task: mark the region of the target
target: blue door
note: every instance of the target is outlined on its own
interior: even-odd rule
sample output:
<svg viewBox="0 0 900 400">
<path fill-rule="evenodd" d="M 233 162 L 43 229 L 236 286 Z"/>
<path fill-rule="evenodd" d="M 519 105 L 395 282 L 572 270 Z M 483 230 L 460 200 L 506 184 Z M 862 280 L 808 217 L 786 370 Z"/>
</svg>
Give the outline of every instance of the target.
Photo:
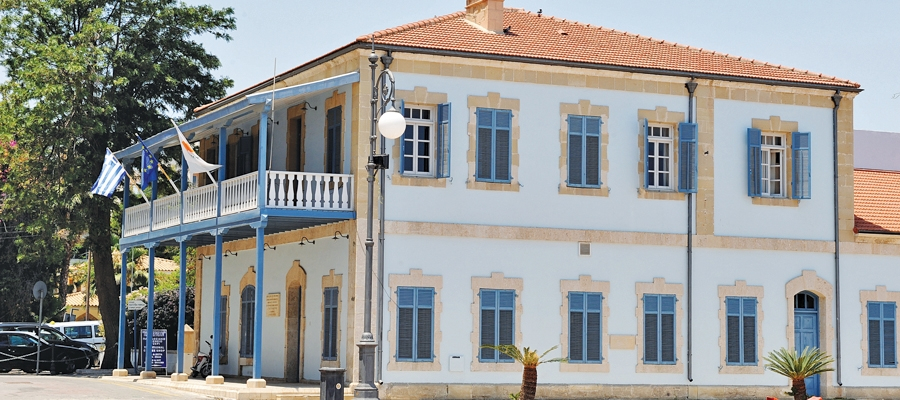
<svg viewBox="0 0 900 400">
<path fill-rule="evenodd" d="M 807 347 L 819 348 L 818 313 L 818 298 L 814 294 L 807 292 L 802 292 L 795 295 L 794 300 L 795 304 L 794 311 L 795 348 L 798 354 L 802 353 L 803 349 Z M 819 379 L 819 375 L 817 374 L 805 380 L 808 396 L 820 396 Z"/>
</svg>

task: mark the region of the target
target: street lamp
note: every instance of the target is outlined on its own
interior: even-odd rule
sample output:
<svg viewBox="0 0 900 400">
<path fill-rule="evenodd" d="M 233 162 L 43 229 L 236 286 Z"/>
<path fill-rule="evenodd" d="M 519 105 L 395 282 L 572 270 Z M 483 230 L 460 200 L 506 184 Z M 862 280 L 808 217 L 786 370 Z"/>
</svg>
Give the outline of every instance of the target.
<svg viewBox="0 0 900 400">
<path fill-rule="evenodd" d="M 372 82 L 371 101 L 370 152 L 366 166 L 368 191 L 367 206 L 367 234 L 365 243 L 366 257 L 365 276 L 364 331 L 358 344 L 360 365 L 359 374 L 359 382 L 354 391 L 354 398 L 378 399 L 378 390 L 375 384 L 375 349 L 377 345 L 372 334 L 372 312 L 373 236 L 374 181 L 378 170 L 388 168 L 390 158 L 385 154 L 376 154 L 375 149 L 377 136 L 376 129 L 387 139 L 397 139 L 404 133 L 406 126 L 403 116 L 393 107 L 395 82 L 393 75 L 387 66 L 376 76 L 378 56 L 375 52 L 373 48 L 369 57 Z"/>
</svg>

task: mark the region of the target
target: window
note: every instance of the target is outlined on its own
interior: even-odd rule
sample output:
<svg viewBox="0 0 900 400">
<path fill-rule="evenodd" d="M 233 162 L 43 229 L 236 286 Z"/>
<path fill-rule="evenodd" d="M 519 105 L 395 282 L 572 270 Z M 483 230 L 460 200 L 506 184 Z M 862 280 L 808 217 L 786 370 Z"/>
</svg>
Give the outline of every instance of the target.
<svg viewBox="0 0 900 400">
<path fill-rule="evenodd" d="M 896 303 L 892 302 L 867 302 L 868 338 L 868 367 L 897 368 L 896 347 Z"/>
<path fill-rule="evenodd" d="M 297 117 L 291 121 L 291 123 L 294 131 L 289 134 L 293 135 L 292 140 L 292 146 L 288 150 L 292 156 L 290 165 L 291 171 L 296 171 L 298 172 L 303 170 L 303 137 L 303 121 L 302 117 Z"/>
<path fill-rule="evenodd" d="M 476 113 L 477 132 L 476 143 L 476 181 L 509 183 L 511 179 L 511 166 L 512 112 L 508 110 L 477 108 Z"/>
<path fill-rule="evenodd" d="M 338 298 L 339 292 L 337 287 L 327 287 L 324 291 L 323 333 L 323 349 L 322 358 L 325 360 L 337 360 L 337 340 L 338 318 Z"/>
<path fill-rule="evenodd" d="M 219 319 L 220 323 L 219 330 L 219 364 L 227 364 L 227 343 L 228 321 L 228 296 L 222 295 L 224 296 L 220 296 Z"/>
<path fill-rule="evenodd" d="M 241 291 L 241 306 L 240 353 L 240 357 L 249 358 L 254 357 L 254 351 L 253 347 L 254 343 L 255 307 L 255 286 L 249 285 Z"/>
<path fill-rule="evenodd" d="M 644 303 L 644 364 L 675 364 L 676 360 L 675 353 L 675 295 L 645 294 L 643 299 Z"/>
<path fill-rule="evenodd" d="M 245 134 L 239 137 L 237 160 L 236 166 L 237 170 L 237 177 L 255 171 L 252 161 L 254 149 L 252 136 L 248 134 Z"/>
<path fill-rule="evenodd" d="M 672 170 L 671 166 L 672 158 L 673 139 L 670 127 L 653 125 L 648 126 L 648 133 L 646 141 L 646 186 L 650 189 L 654 189 L 671 190 Z"/>
<path fill-rule="evenodd" d="M 479 293 L 480 299 L 480 346 L 493 345 L 514 344 L 515 298 L 515 290 L 481 289 Z M 513 362 L 513 358 L 489 348 L 479 348 L 479 358 L 481 362 Z"/>
<path fill-rule="evenodd" d="M 757 365 L 757 340 L 756 317 L 757 299 L 752 297 L 726 297 L 727 348 L 726 363 L 732 365 Z"/>
<path fill-rule="evenodd" d="M 397 361 L 433 361 L 434 298 L 435 294 L 434 288 L 426 287 L 401 287 L 397 288 L 398 308 L 397 343 Z"/>
<path fill-rule="evenodd" d="M 401 101 L 402 112 L 407 122 L 407 127 L 401 142 L 402 159 L 400 164 L 400 172 L 405 175 L 444 178 L 449 176 L 450 126 L 450 103 L 438 104 L 434 113 L 435 108 L 415 105 L 407 106 Z"/>
<path fill-rule="evenodd" d="M 581 187 L 600 187 L 600 165 L 601 119 L 597 117 L 574 115 L 568 115 L 568 129 L 569 133 L 568 142 L 568 186 Z"/>
<path fill-rule="evenodd" d="M 569 292 L 569 362 L 578 363 L 600 363 L 602 359 L 601 343 L 602 329 L 602 293 Z"/>
<path fill-rule="evenodd" d="M 342 107 L 338 106 L 327 110 L 326 120 L 327 118 L 326 136 L 325 173 L 329 173 L 340 174 L 342 170 L 342 162 L 341 157 L 342 153 L 341 144 Z"/>
<path fill-rule="evenodd" d="M 798 199 L 810 199 L 810 134 L 803 132 L 794 132 L 789 135 L 775 132 L 764 132 L 759 129 L 748 128 L 748 195 L 752 197 L 763 197 L 788 198 L 788 191 L 786 186 L 787 174 L 787 167 L 791 167 L 791 198 Z"/>
</svg>

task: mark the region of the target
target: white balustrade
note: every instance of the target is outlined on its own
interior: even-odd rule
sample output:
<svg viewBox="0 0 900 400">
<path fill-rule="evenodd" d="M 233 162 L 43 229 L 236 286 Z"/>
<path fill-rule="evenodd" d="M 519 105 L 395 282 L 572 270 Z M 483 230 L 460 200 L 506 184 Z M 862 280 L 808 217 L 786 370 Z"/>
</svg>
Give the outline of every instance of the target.
<svg viewBox="0 0 900 400">
<path fill-rule="evenodd" d="M 130 207 L 125 210 L 125 223 L 123 236 L 131 236 L 143 233 L 149 232 L 150 220 L 150 204 L 147 203 L 142 204 Z"/>
<path fill-rule="evenodd" d="M 180 223 L 181 199 L 181 194 L 175 194 L 153 200 L 153 230 L 158 230 L 178 225 Z"/>
<path fill-rule="evenodd" d="M 184 222 L 188 223 L 216 217 L 217 203 L 217 185 L 213 184 L 209 184 L 198 188 L 190 189 L 184 192 Z"/>
<path fill-rule="evenodd" d="M 319 173 L 268 171 L 268 186 L 266 207 L 276 208 L 322 210 L 353 210 L 352 198 L 353 182 L 352 175 Z"/>
<path fill-rule="evenodd" d="M 353 199 L 354 181 L 353 175 L 318 173 L 275 171 L 267 171 L 266 208 L 345 211 L 354 211 Z M 181 195 L 173 195 L 158 199 L 153 202 L 153 214 L 152 229 L 157 230 L 188 223 L 215 218 L 217 214 L 218 198 L 218 186 L 213 184 L 191 189 L 184 192 L 184 205 L 181 204 Z M 258 173 L 254 172 L 221 182 L 221 215 L 228 215 L 256 209 L 258 205 Z M 149 232 L 151 224 L 149 203 L 126 208 L 125 217 L 124 237 Z"/>
<path fill-rule="evenodd" d="M 258 172 L 254 172 L 249 174 L 244 175 L 221 182 L 222 192 L 222 215 L 228 215 L 257 208 L 258 200 Z"/>
</svg>

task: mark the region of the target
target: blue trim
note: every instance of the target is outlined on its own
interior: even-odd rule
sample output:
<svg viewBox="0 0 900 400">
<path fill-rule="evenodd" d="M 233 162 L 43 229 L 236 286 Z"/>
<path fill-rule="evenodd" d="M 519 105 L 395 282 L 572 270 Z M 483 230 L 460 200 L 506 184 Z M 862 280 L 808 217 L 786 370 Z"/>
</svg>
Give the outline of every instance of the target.
<svg viewBox="0 0 900 400">
<path fill-rule="evenodd" d="M 262 346 L 263 332 L 262 332 L 264 296 L 264 269 L 265 265 L 264 260 L 265 219 L 262 219 L 257 229 L 256 251 L 257 255 L 256 288 L 256 298 L 254 324 L 253 361 L 253 379 L 261 379 L 262 357 Z"/>
<path fill-rule="evenodd" d="M 435 290 L 431 287 L 398 287 L 397 291 L 398 295 L 398 299 L 397 306 L 398 310 L 397 321 L 397 350 L 395 354 L 397 361 L 412 362 L 432 362 L 434 359 L 434 304 Z M 401 308 L 412 309 L 412 330 L 410 339 L 412 343 L 411 352 L 411 357 L 407 358 L 401 358 L 399 351 L 399 344 L 401 340 L 401 324 L 399 312 Z M 431 313 L 431 324 L 429 331 L 431 348 L 429 351 L 430 356 L 426 358 L 420 358 L 418 348 L 420 332 L 418 318 L 420 309 L 428 309 Z M 401 290 L 412 290 L 412 303 L 407 305 L 401 303 L 399 294 Z M 431 297 L 431 305 L 425 305 L 419 304 L 419 296 L 420 292 L 428 292 Z"/>
<path fill-rule="evenodd" d="M 220 350 L 221 339 L 219 332 L 221 332 L 222 322 L 220 317 L 221 311 L 220 301 L 215 301 L 213 307 L 214 307 L 213 316 L 213 335 L 211 348 L 210 350 L 212 358 L 212 367 L 211 372 L 213 376 L 219 376 Z M 215 242 L 214 295 L 214 299 L 221 299 L 221 290 L 223 259 L 223 232 L 215 236 Z"/>
<path fill-rule="evenodd" d="M 791 144 L 792 158 L 792 198 L 797 199 L 811 199 L 811 134 L 808 132 L 792 132 L 792 140 Z"/>
<path fill-rule="evenodd" d="M 336 333 L 332 327 L 332 323 L 336 324 L 336 329 L 339 329 L 339 321 L 335 322 L 338 316 L 337 310 L 339 301 L 340 292 L 338 287 L 327 287 L 323 289 L 323 330 L 322 359 L 332 361 L 337 360 L 337 349 L 339 344 L 336 340 Z M 334 310 L 334 315 L 329 314 L 330 310 Z M 329 316 L 331 316 L 331 320 L 325 321 Z M 334 302 L 331 302 L 332 297 L 334 298 Z"/>
<path fill-rule="evenodd" d="M 643 121 L 643 128 L 644 153 L 643 157 L 644 167 L 644 173 L 643 188 L 648 190 L 649 186 L 649 178 L 650 174 L 649 167 L 649 142 L 650 132 L 649 121 L 645 118 Z"/>
<path fill-rule="evenodd" d="M 676 299 L 676 295 L 660 294 L 645 294 L 643 299 L 644 307 L 644 317 L 646 320 L 646 315 L 657 315 L 657 332 L 655 353 L 657 353 L 656 361 L 648 361 L 645 356 L 642 363 L 652 365 L 673 365 L 677 363 L 677 327 L 675 303 Z M 673 360 L 663 360 L 663 328 L 662 315 L 672 315 L 672 324 L 671 328 L 672 334 L 671 341 L 673 348 Z M 670 298 L 673 305 L 672 310 L 664 310 L 664 304 L 663 299 Z M 645 355 L 655 349 L 649 349 L 646 343 L 648 338 L 645 326 L 645 347 L 644 349 Z M 656 309 L 648 309 L 648 304 L 652 307 Z"/>
<path fill-rule="evenodd" d="M 866 306 L 867 310 L 868 332 L 867 339 L 870 353 L 867 362 L 869 367 L 874 368 L 897 368 L 897 363 L 896 312 L 896 302 L 868 302 Z M 871 352 L 873 345 L 871 342 L 873 338 L 873 334 L 877 336 L 878 360 L 876 363 L 871 362 L 873 358 Z M 877 332 L 871 332 L 873 321 L 878 325 Z M 889 326 L 894 327 L 890 330 L 885 329 Z"/>
<path fill-rule="evenodd" d="M 315 92 L 354 83 L 359 82 L 359 71 L 352 72 L 317 81 L 279 89 L 275 90 L 275 100 L 287 98 Z M 272 99 L 272 90 L 247 96 L 245 97 L 249 104 L 260 104 Z"/>
<path fill-rule="evenodd" d="M 598 292 L 568 292 L 569 306 L 569 327 L 571 328 L 573 322 L 572 317 L 572 312 L 581 312 L 582 316 L 580 323 L 582 327 L 581 344 L 582 353 L 579 359 L 573 359 L 573 350 L 571 344 L 569 347 L 569 363 L 584 364 L 601 364 L 603 360 L 602 345 L 603 334 L 602 317 L 603 317 L 602 308 L 603 294 Z M 588 348 L 588 314 L 596 314 L 599 319 L 597 343 L 599 347 L 599 359 L 593 360 L 589 359 Z M 589 306 L 588 297 L 600 296 L 600 302 L 597 308 L 593 308 Z M 581 297 L 581 308 L 574 306 L 573 297 Z M 573 338 L 572 333 L 570 328 L 569 333 L 570 345 Z"/>
<path fill-rule="evenodd" d="M 512 129 L 512 110 L 502 109 L 478 108 L 476 110 L 476 181 L 496 183 L 511 183 L 512 173 L 511 163 L 512 159 Z M 508 142 L 507 169 L 508 179 L 499 179 L 497 176 L 497 155 L 498 119 L 502 113 L 506 113 L 509 119 L 507 133 L 509 135 Z M 478 159 L 480 146 L 478 141 L 479 139 L 478 129 L 491 129 L 491 154 L 489 178 L 480 178 L 477 170 L 479 165 Z M 487 112 L 491 114 L 491 125 L 480 125 L 478 115 L 481 112 Z"/>
<path fill-rule="evenodd" d="M 152 349 L 154 312 L 155 294 L 155 246 L 150 247 L 148 252 L 149 262 L 148 286 L 147 331 L 145 349 Z M 145 351 L 145 371 L 152 371 L 152 351 Z"/>
<path fill-rule="evenodd" d="M 601 156 L 602 150 L 602 117 L 569 114 L 567 117 L 569 141 L 568 139 L 567 174 L 567 187 L 599 188 L 603 185 L 601 176 L 602 164 Z M 597 152 L 595 155 L 597 162 L 597 184 L 592 184 L 588 183 L 588 160 L 590 155 L 587 148 L 587 137 L 597 137 L 598 143 Z M 571 171 L 572 155 L 573 151 L 579 151 L 581 155 L 581 172 L 580 183 L 571 183 Z M 598 124 L 598 129 L 596 133 L 587 131 L 588 120 L 597 120 Z M 581 123 L 580 132 L 573 132 L 573 118 L 581 118 Z M 580 149 L 574 148 L 571 139 L 572 136 L 581 136 L 581 144 Z"/>
<path fill-rule="evenodd" d="M 754 347 L 758 352 L 758 336 L 757 299 L 754 297 L 726 297 L 725 303 L 726 309 L 726 365 L 743 366 L 757 366 L 759 361 L 756 353 L 748 354 L 744 346 L 746 341 L 745 334 L 745 318 L 752 317 L 754 322 L 753 341 Z M 736 329 L 735 335 L 738 342 L 738 361 L 729 360 L 727 338 L 732 336 L 731 329 Z M 737 317 L 738 321 L 737 325 L 733 326 L 727 322 L 728 317 Z M 747 360 L 752 356 L 752 361 Z"/>
<path fill-rule="evenodd" d="M 516 295 L 514 290 L 508 289 L 480 289 L 479 294 L 479 321 L 480 327 L 479 331 L 483 332 L 485 328 L 482 311 L 487 310 L 495 310 L 493 319 L 494 327 L 494 343 L 483 343 L 479 337 L 480 345 L 490 344 L 492 345 L 507 344 L 505 343 L 500 343 L 500 334 L 503 327 L 500 326 L 500 311 L 511 311 L 512 315 L 511 324 L 508 328 L 511 332 L 513 343 L 507 343 L 515 345 L 515 341 Z M 495 350 L 491 350 L 494 357 L 490 358 L 483 358 L 481 349 L 479 347 L 478 356 L 479 362 L 490 362 L 509 363 L 516 362 L 512 358 L 501 353 Z M 502 306 L 499 295 L 512 293 L 513 298 L 513 302 L 512 306 Z M 493 304 L 485 304 L 485 294 L 491 292 L 495 295 Z"/>
<path fill-rule="evenodd" d="M 679 138 L 678 143 L 678 153 L 679 157 L 678 164 L 678 191 L 684 193 L 697 193 L 698 148 L 698 126 L 694 123 L 679 123 L 678 128 L 678 134 Z"/>
<path fill-rule="evenodd" d="M 748 156 L 747 160 L 748 182 L 748 196 L 753 197 L 761 197 L 761 176 L 760 172 L 761 164 L 761 129 L 748 128 L 747 133 Z"/>
</svg>

